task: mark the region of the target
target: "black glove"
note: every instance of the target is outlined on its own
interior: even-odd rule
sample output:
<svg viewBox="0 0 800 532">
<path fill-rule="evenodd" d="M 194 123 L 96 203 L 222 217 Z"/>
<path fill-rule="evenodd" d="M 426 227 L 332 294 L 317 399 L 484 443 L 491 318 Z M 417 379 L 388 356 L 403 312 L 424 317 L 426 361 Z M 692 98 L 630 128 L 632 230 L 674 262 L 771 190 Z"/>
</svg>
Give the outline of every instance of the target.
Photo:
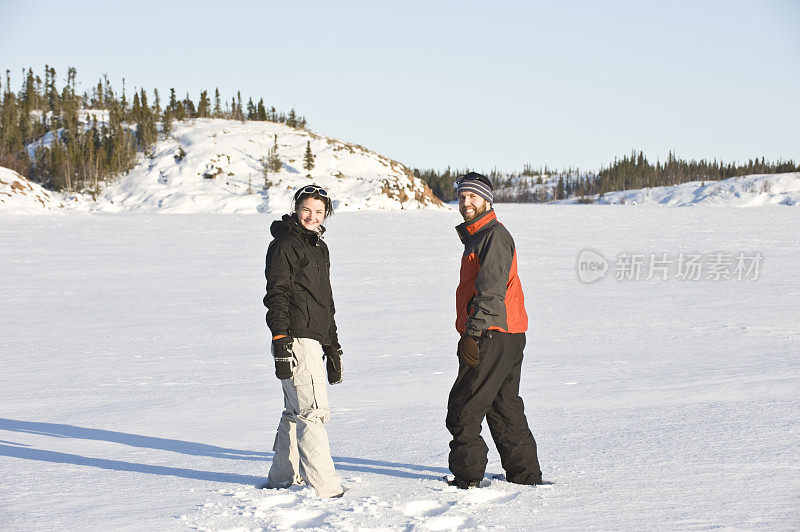
<svg viewBox="0 0 800 532">
<path fill-rule="evenodd" d="M 275 359 L 275 371 L 276 377 L 282 380 L 291 378 L 293 374 L 294 358 L 291 350 L 292 338 L 288 336 L 273 340 L 272 345 L 273 355 Z"/>
<path fill-rule="evenodd" d="M 468 335 L 463 335 L 459 341 L 457 352 L 459 359 L 462 363 L 466 364 L 473 368 L 477 366 L 480 360 L 479 353 L 479 342 L 483 339 L 480 337 L 476 337 Z"/>
<path fill-rule="evenodd" d="M 324 346 L 323 349 L 326 360 L 326 366 L 328 381 L 331 384 L 337 384 L 342 382 L 342 365 L 341 360 L 342 350 L 337 346 Z"/>
</svg>

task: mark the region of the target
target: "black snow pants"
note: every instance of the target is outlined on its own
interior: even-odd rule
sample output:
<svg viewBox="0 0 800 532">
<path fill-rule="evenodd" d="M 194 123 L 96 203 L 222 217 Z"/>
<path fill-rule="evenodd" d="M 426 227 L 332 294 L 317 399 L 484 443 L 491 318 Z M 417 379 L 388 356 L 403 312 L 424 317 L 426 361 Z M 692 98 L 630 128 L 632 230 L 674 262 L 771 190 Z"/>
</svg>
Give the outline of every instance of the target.
<svg viewBox="0 0 800 532">
<path fill-rule="evenodd" d="M 486 469 L 488 448 L 480 434 L 482 421 L 485 416 L 500 457 L 508 481 L 520 484 L 541 484 L 542 476 L 538 460 L 536 443 L 528 425 L 519 391 L 523 350 L 526 342 L 525 333 L 514 334 L 492 331 L 491 336 L 482 340 L 480 344 L 480 363 L 474 368 L 462 363 L 456 380 L 449 395 L 446 425 L 453 437 L 450 445 L 449 468 L 456 477 L 468 481 L 482 479 Z"/>
</svg>

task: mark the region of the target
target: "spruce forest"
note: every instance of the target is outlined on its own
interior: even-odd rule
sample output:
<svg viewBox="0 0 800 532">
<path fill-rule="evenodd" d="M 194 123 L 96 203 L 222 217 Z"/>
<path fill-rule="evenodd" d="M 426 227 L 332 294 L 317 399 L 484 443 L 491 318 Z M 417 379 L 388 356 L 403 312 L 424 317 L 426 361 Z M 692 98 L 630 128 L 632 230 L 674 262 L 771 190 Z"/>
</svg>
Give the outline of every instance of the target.
<svg viewBox="0 0 800 532">
<path fill-rule="evenodd" d="M 21 89 L 16 94 L 12 89 L 10 71 L 6 70 L 5 82 L 0 82 L 0 166 L 10 168 L 53 190 L 64 191 L 98 191 L 99 183 L 132 169 L 139 153 L 148 154 L 161 133 L 168 136 L 174 120 L 194 118 L 215 118 L 278 122 L 304 130 L 308 123 L 292 109 L 287 114 L 266 106 L 262 97 L 255 104 L 252 97 L 243 105 L 240 91 L 228 101 L 222 99 L 218 88 L 210 97 L 208 90 L 202 90 L 196 102 L 187 94 L 181 99 L 172 88 L 164 102 L 157 88 L 150 93 L 143 89 L 134 89 L 129 97 L 123 78 L 120 92 L 112 86 L 107 76 L 103 76 L 91 90 L 80 93 L 76 90 L 76 69 L 69 67 L 62 87 L 58 86 L 56 69 L 46 65 L 43 78 L 31 68 L 24 71 Z"/>
</svg>

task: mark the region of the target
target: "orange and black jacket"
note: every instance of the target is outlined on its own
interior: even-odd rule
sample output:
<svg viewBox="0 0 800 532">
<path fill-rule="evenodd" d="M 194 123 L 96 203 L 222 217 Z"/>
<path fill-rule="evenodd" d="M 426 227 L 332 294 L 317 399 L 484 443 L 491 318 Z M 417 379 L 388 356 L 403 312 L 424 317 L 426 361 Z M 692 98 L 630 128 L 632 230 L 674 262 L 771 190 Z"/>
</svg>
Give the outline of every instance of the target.
<svg viewBox="0 0 800 532">
<path fill-rule="evenodd" d="M 517 259 L 514 241 L 507 229 L 497 219 L 494 210 L 489 210 L 470 222 L 461 223 L 456 229 L 465 247 L 461 262 L 460 281 L 456 293 L 456 304 L 457 310 L 456 329 L 463 335 L 480 336 L 486 329 L 510 333 L 524 333 L 527 329 L 527 316 L 524 305 L 524 297 L 517 271 Z"/>
</svg>

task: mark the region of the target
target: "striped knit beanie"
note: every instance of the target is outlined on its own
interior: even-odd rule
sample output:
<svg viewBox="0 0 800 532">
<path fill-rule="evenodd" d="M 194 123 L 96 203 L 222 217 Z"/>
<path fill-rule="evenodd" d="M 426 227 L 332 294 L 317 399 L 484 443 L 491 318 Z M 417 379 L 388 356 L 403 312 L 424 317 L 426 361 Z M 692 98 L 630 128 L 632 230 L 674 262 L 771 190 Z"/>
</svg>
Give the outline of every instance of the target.
<svg viewBox="0 0 800 532">
<path fill-rule="evenodd" d="M 463 191 L 467 191 L 472 192 L 480 196 L 490 203 L 493 203 L 492 185 L 490 179 L 483 175 L 475 172 L 470 172 L 465 175 L 459 177 L 456 182 L 457 184 L 457 193 L 459 194 Z"/>
</svg>

